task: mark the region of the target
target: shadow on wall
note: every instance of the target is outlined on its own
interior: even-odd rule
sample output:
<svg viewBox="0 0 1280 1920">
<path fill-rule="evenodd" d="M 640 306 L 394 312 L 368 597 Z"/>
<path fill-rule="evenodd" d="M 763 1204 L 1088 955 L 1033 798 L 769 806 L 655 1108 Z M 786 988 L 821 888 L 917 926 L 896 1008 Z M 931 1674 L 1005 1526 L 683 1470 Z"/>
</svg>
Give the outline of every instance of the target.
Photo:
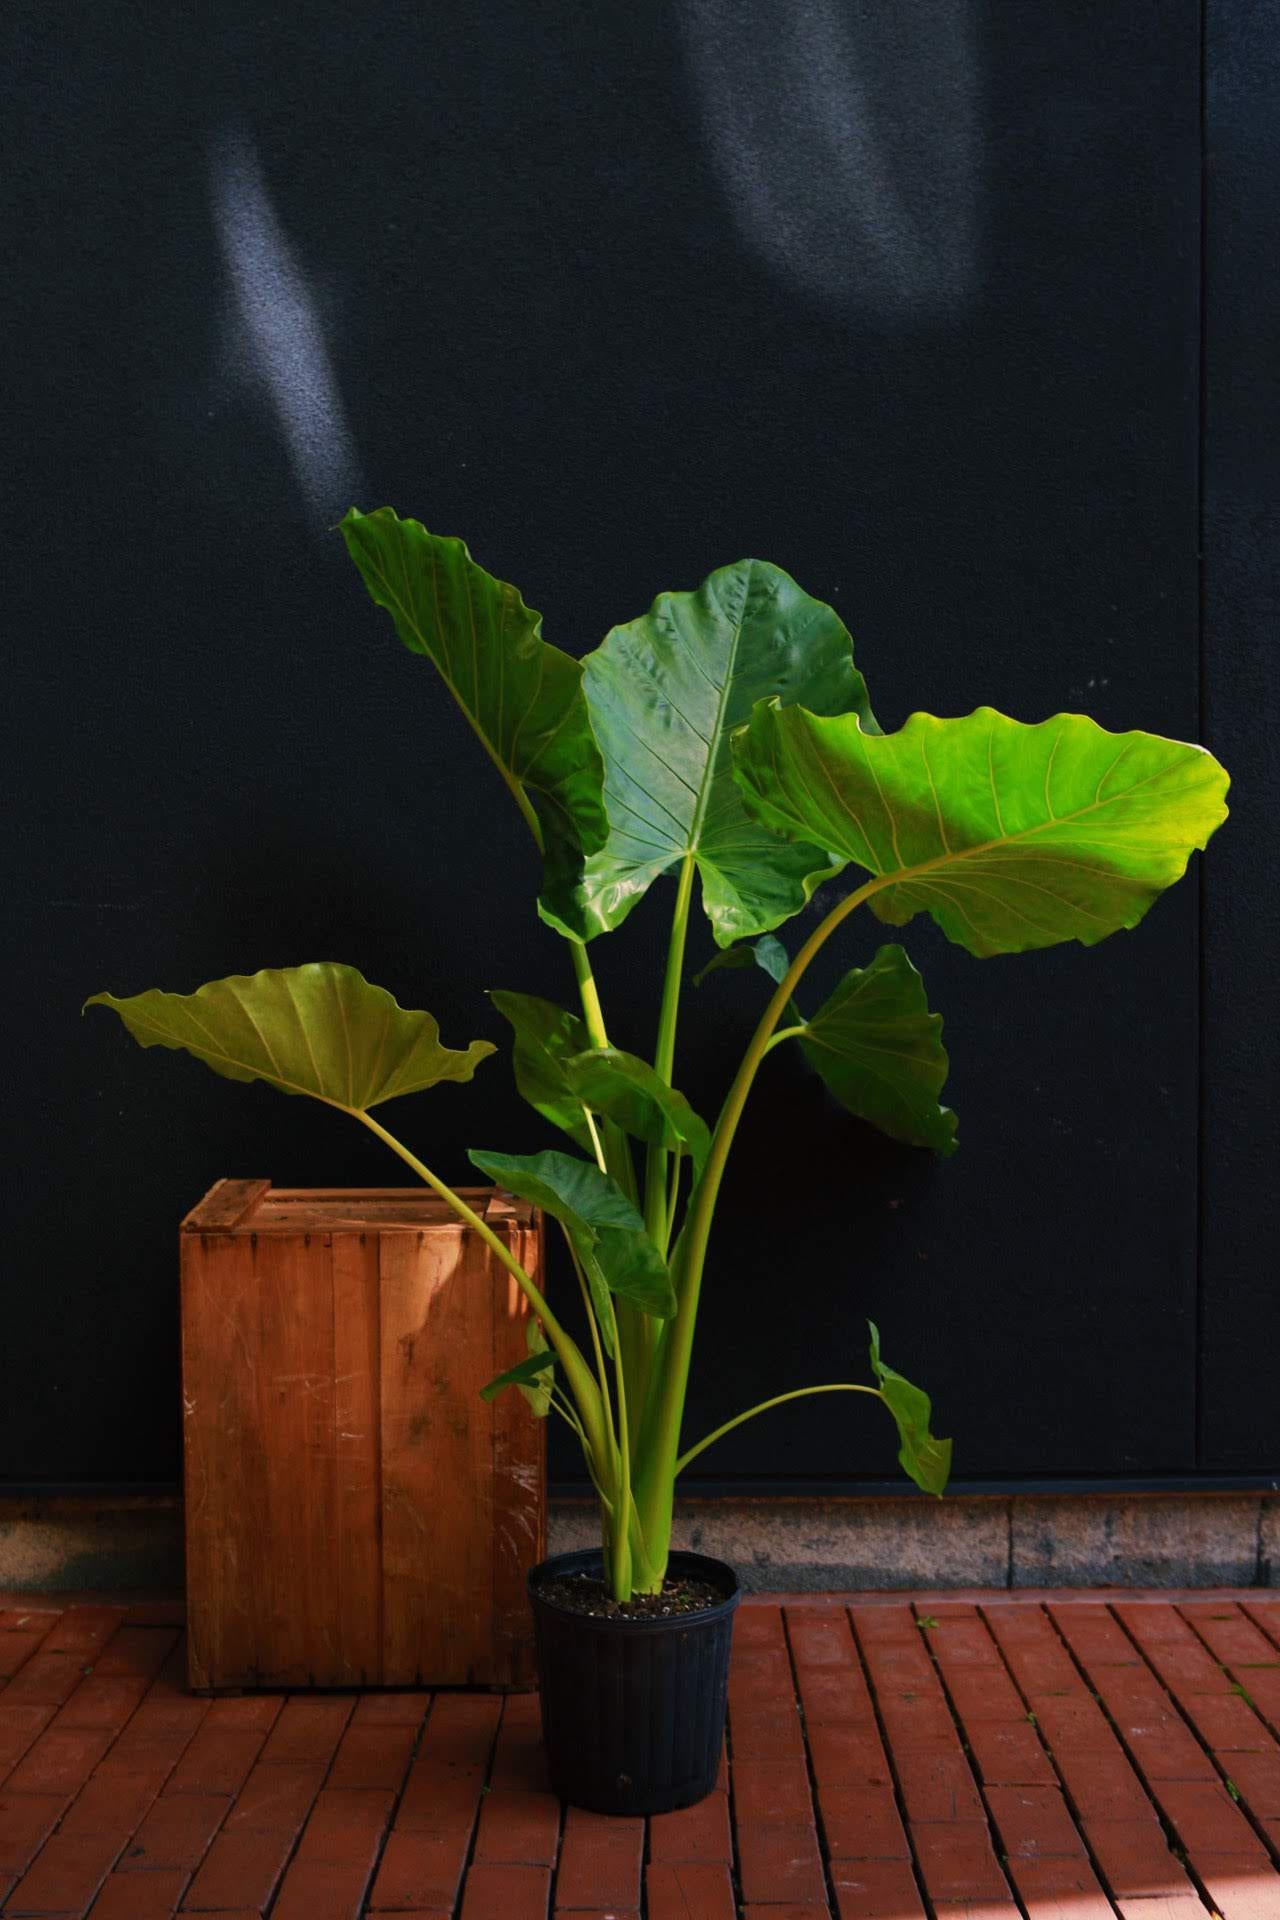
<svg viewBox="0 0 1280 1920">
<path fill-rule="evenodd" d="M 780 0 L 770 9 L 739 10 L 728 0 L 688 0 L 680 19 L 693 85 L 716 175 L 739 235 L 780 279 L 826 306 L 900 323 L 954 316 L 972 302 L 979 280 L 976 173 L 978 116 L 976 37 L 971 5 L 938 8 L 934 0 L 898 0 L 892 8 L 849 7 L 845 0 Z"/>
</svg>

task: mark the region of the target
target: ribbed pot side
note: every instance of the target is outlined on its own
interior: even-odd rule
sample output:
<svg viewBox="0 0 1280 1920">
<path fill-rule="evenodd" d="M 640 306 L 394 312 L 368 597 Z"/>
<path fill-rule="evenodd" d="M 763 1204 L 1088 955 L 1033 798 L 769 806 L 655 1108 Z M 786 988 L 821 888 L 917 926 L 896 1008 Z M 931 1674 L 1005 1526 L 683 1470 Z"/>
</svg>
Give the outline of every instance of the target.
<svg viewBox="0 0 1280 1920">
<path fill-rule="evenodd" d="M 726 1597 L 718 1604 L 697 1613 L 655 1618 L 593 1618 L 552 1603 L 539 1591 L 542 1583 L 577 1573 L 601 1574 L 600 1552 L 580 1551 L 552 1557 L 531 1572 L 528 1585 L 534 1621 L 545 1751 L 553 1790 L 573 1805 L 610 1814 L 654 1814 L 692 1805 L 706 1796 L 716 1785 L 724 1737 L 733 1618 L 741 1596 L 736 1576 L 725 1563 L 693 1553 L 672 1553 L 669 1574 L 709 1582 Z"/>
</svg>

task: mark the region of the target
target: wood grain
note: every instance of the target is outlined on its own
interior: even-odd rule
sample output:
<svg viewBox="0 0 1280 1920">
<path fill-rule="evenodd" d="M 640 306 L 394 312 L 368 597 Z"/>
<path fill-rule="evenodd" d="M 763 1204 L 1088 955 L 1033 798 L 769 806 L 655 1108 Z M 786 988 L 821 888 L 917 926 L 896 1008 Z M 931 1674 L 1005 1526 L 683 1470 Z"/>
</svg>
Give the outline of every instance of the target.
<svg viewBox="0 0 1280 1920">
<path fill-rule="evenodd" d="M 225 1181 L 188 1216 L 181 1235 L 185 1465 L 191 1684 L 202 1689 L 254 1686 L 531 1684 L 532 1662 L 524 1579 L 544 1544 L 544 1429 L 515 1392 L 486 1407 L 479 1388 L 526 1352 L 524 1303 L 479 1237 L 418 1191 L 272 1190 L 263 1182 Z M 527 1206 L 485 1189 L 468 1196 L 537 1276 L 542 1262 L 542 1224 Z"/>
<path fill-rule="evenodd" d="M 397 1232 L 383 1235 L 381 1252 L 384 1661 L 397 1670 L 412 1668 L 416 1677 L 447 1670 L 470 1682 L 481 1669 L 491 1635 L 492 1565 L 492 1419 L 475 1414 L 480 1389 L 491 1376 L 492 1310 L 476 1311 L 476 1289 L 486 1283 L 487 1250 L 469 1234 Z M 433 1601 L 429 1610 L 414 1610 L 410 1601 L 426 1577 Z"/>
<path fill-rule="evenodd" d="M 338 1642 L 344 1684 L 372 1684 L 382 1677 L 383 1610 L 381 1532 L 380 1347 L 379 1239 L 375 1232 L 335 1233 L 332 1239 L 332 1298 L 335 1386 L 335 1453 L 337 1480 L 336 1543 L 338 1594 Z"/>
<path fill-rule="evenodd" d="M 545 1481 L 546 1420 L 534 1420 L 522 1395 L 509 1391 L 493 1402 L 493 1628 L 498 1658 L 509 1663 L 512 1686 L 532 1686 L 535 1682 L 533 1651 L 528 1630 L 527 1572 L 545 1556 L 545 1500 L 539 1496 Z M 513 1279 L 491 1255 L 487 1278 L 494 1297 L 492 1375 L 515 1365 L 527 1352 L 528 1305 Z M 493 1205 L 488 1209 L 488 1224 L 504 1234 L 517 1260 L 532 1274 L 540 1268 L 540 1231 L 511 1221 L 502 1224 Z"/>
<path fill-rule="evenodd" d="M 222 1179 L 215 1184 L 182 1223 L 184 1230 L 204 1232 L 229 1230 L 239 1224 L 248 1213 L 270 1190 L 270 1182 L 266 1180 L 234 1180 Z"/>
<path fill-rule="evenodd" d="M 267 1644 L 256 1615 L 257 1590 L 242 1559 L 255 1539 L 264 1548 L 269 1534 L 266 1495 L 268 1470 L 257 1406 L 258 1296 L 254 1246 L 251 1236 L 184 1234 L 181 1241 L 184 1470 L 189 1676 L 193 1687 L 213 1687 L 223 1674 L 249 1675 L 258 1649 Z"/>
</svg>

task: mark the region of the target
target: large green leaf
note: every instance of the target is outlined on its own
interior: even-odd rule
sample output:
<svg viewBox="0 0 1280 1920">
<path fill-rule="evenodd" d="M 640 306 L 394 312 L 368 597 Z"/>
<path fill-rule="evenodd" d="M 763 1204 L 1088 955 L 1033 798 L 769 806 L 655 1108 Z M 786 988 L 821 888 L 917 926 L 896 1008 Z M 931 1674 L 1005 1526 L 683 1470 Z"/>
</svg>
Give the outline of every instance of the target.
<svg viewBox="0 0 1280 1920">
<path fill-rule="evenodd" d="M 575 896 L 544 903 L 561 928 L 584 938 L 619 925 L 655 880 L 693 854 L 701 878 L 702 898 L 719 945 L 773 928 L 798 911 L 833 864 L 824 847 L 781 840 L 749 818 L 732 778 L 728 737 L 761 698 L 774 695 L 822 713 L 856 712 L 874 727 L 863 680 L 853 665 L 850 637 L 834 610 L 808 597 L 781 568 L 746 559 L 713 573 L 696 592 L 662 593 L 647 614 L 613 630 L 583 664 L 591 722 L 604 759 L 608 839 L 586 862 Z"/>
<path fill-rule="evenodd" d="M 590 1130 L 584 1114 L 584 1100 L 571 1083 L 568 1066 L 580 1055 L 589 1050 L 592 1041 L 583 1020 L 550 1002 L 534 996 L 498 989 L 489 995 L 494 1005 L 513 1028 L 513 1068 L 518 1091 L 531 1106 L 567 1134 L 587 1153 L 593 1150 Z"/>
<path fill-rule="evenodd" d="M 555 1150 L 524 1157 L 471 1149 L 469 1157 L 474 1165 L 499 1185 L 537 1205 L 563 1224 L 587 1275 L 603 1337 L 612 1352 L 612 1318 L 607 1297 L 614 1294 L 656 1317 L 667 1318 L 675 1314 L 675 1296 L 665 1260 L 645 1231 L 643 1219 L 615 1182 L 592 1164 Z"/>
<path fill-rule="evenodd" d="M 868 735 L 853 715 L 828 719 L 774 701 L 760 704 L 734 743 L 737 773 L 751 812 L 772 828 L 829 846 L 873 876 L 872 908 L 882 920 L 897 926 L 926 910 L 951 939 L 978 956 L 1046 947 L 1072 938 L 1090 946 L 1120 928 L 1133 928 L 1225 818 L 1226 772 L 1204 749 L 1140 732 L 1110 734 L 1086 716 L 1062 714 L 1038 725 L 1023 725 L 987 707 L 951 721 L 916 713 L 895 735 Z"/>
<path fill-rule="evenodd" d="M 956 1148 L 956 1115 L 937 1101 L 948 1074 L 948 1059 L 941 1041 L 942 1017 L 929 1011 L 921 976 L 900 945 L 882 946 L 868 968 L 851 970 L 798 1036 L 802 1050 L 841 1105 L 895 1139 L 950 1155 Z"/>
<path fill-rule="evenodd" d="M 309 1095 L 351 1112 L 365 1111 L 390 1099 L 448 1081 L 469 1081 L 478 1063 L 496 1050 L 490 1042 L 476 1041 L 461 1052 L 441 1046 L 437 1021 L 427 1012 L 402 1010 L 389 992 L 367 982 L 357 970 L 331 961 L 212 981 L 188 996 L 154 989 L 126 999 L 102 992 L 84 1004 L 110 1006 L 144 1048 L 156 1045 L 189 1051 L 222 1076 L 241 1081 L 264 1080 L 285 1093 Z"/>
<path fill-rule="evenodd" d="M 388 611 L 405 646 L 431 659 L 527 817 L 531 808 L 538 818 L 547 857 L 549 886 L 568 884 L 564 876 L 605 839 L 601 762 L 588 720 L 580 663 L 541 638 L 541 616 L 526 607 L 517 589 L 495 578 L 475 563 L 462 539 L 433 535 L 414 519 L 401 519 L 388 507 L 366 515 L 352 508 L 340 524 L 344 540 L 373 600 Z"/>
<path fill-rule="evenodd" d="M 924 1491 L 941 1497 L 950 1475 L 953 1442 L 935 1438 L 929 1430 L 932 1410 L 929 1396 L 885 1364 L 880 1357 L 879 1333 L 874 1323 L 868 1322 L 870 1333 L 870 1359 L 880 1395 L 895 1420 L 900 1438 L 899 1461 L 906 1473 Z"/>
</svg>

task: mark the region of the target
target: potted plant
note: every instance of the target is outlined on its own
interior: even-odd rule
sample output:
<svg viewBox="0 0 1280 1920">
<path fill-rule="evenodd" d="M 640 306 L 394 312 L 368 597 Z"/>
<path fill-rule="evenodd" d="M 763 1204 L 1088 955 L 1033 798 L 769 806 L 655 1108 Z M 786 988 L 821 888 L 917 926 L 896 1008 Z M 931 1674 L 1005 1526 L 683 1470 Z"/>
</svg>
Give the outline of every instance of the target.
<svg viewBox="0 0 1280 1920">
<path fill-rule="evenodd" d="M 804 1001 L 805 972 L 860 907 L 891 928 L 926 912 L 948 937 L 981 959 L 1134 928 L 1225 818 L 1226 772 L 1201 748 L 1138 732 L 1111 734 L 1081 714 L 1025 725 L 987 707 L 953 720 L 916 712 L 897 732 L 881 732 L 842 621 L 775 566 L 748 560 L 715 571 L 696 592 L 663 594 L 580 663 L 546 642 L 518 592 L 478 567 L 463 544 L 386 510 L 348 513 L 341 532 L 374 600 L 390 612 L 405 646 L 432 659 L 514 798 L 544 863 L 539 914 L 568 944 L 581 1011 L 509 990 L 491 996 L 512 1030 L 514 1074 L 526 1101 L 567 1136 L 573 1151 L 471 1152 L 478 1170 L 560 1222 L 581 1296 L 577 1334 L 469 1206 L 375 1117 L 389 1098 L 470 1075 L 491 1046 L 444 1049 L 430 1014 L 406 1011 L 352 968 L 324 963 L 213 982 L 190 994 L 100 995 L 142 1044 L 184 1048 L 221 1073 L 324 1100 L 370 1129 L 489 1243 L 533 1307 L 529 1356 L 485 1390 L 520 1389 L 538 1414 L 563 1417 L 578 1439 L 600 1506 L 601 1550 L 550 1559 L 530 1576 L 552 1781 L 571 1800 L 600 1810 L 642 1813 L 690 1804 L 713 1786 L 721 1743 L 735 1576 L 720 1563 L 669 1551 L 678 1476 L 731 1428 L 803 1393 L 853 1392 L 879 1398 L 897 1426 L 900 1464 L 922 1490 L 940 1495 L 950 1472 L 950 1442 L 933 1437 L 929 1397 L 886 1364 L 870 1327 L 870 1379 L 833 1381 L 766 1399 L 702 1437 L 684 1435 L 683 1416 L 703 1278 L 724 1166 L 761 1066 L 775 1046 L 798 1045 L 839 1103 L 898 1139 L 948 1155 L 955 1147 L 956 1116 L 939 1102 L 948 1062 L 920 975 L 898 943 L 879 944 L 817 1008 Z M 689 918 L 699 896 L 724 965 L 759 965 L 773 984 L 714 1126 L 676 1088 L 675 1060 Z M 653 1058 L 611 1045 L 589 954 L 662 876 L 676 883 Z M 821 882 L 836 900 L 791 955 L 775 931 L 804 908 Z"/>
</svg>

